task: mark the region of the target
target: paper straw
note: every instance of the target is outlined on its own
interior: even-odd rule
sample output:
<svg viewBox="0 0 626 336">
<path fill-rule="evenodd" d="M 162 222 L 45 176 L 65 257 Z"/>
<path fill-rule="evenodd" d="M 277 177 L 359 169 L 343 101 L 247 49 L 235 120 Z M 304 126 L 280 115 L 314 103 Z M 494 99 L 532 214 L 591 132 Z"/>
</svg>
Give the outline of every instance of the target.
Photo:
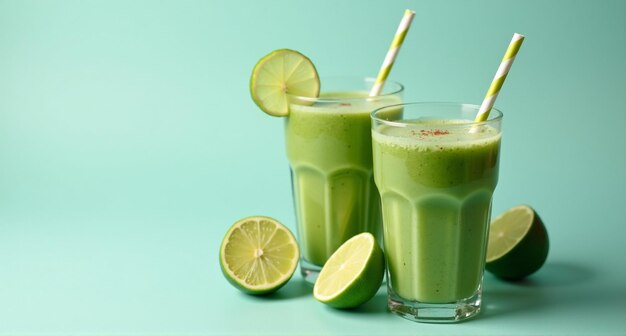
<svg viewBox="0 0 626 336">
<path fill-rule="evenodd" d="M 407 33 L 415 13 L 413 10 L 406 9 L 396 32 L 393 40 L 384 60 L 374 84 L 369 94 L 370 97 L 377 96 L 381 93 L 386 80 L 390 72 L 402 44 Z"/>
<path fill-rule="evenodd" d="M 477 122 L 485 121 L 488 117 L 490 112 L 494 105 L 496 99 L 511 67 L 522 44 L 525 36 L 517 33 L 515 33 L 509 45 L 497 71 L 485 97 L 481 105 L 475 120 Z"/>
</svg>

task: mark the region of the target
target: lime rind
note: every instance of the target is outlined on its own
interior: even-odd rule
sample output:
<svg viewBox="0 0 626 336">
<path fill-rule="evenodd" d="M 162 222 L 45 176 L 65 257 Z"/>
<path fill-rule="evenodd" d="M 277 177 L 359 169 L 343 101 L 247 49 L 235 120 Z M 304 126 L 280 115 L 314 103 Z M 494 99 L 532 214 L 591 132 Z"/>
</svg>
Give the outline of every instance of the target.
<svg viewBox="0 0 626 336">
<path fill-rule="evenodd" d="M 252 98 L 259 108 L 268 114 L 274 116 L 287 116 L 289 112 L 289 95 L 309 97 L 318 97 L 320 90 L 320 83 L 316 68 L 309 58 L 296 51 L 288 49 L 280 49 L 272 52 L 260 59 L 258 63 L 254 67 L 250 81 L 250 90 Z"/>
</svg>

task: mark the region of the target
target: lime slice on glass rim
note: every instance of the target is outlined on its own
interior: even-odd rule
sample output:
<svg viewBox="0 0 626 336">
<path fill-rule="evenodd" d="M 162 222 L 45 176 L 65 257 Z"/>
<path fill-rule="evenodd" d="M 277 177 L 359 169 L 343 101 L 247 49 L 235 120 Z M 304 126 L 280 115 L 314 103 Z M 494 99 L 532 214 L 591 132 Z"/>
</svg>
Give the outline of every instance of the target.
<svg viewBox="0 0 626 336">
<path fill-rule="evenodd" d="M 539 270 L 547 258 L 549 247 L 548 234 L 543 222 L 534 209 L 526 205 L 520 205 L 509 209 L 491 221 L 485 269 L 504 280 L 520 280 Z"/>
<path fill-rule="evenodd" d="M 230 283 L 242 291 L 251 294 L 268 294 L 277 290 L 285 284 L 292 276 L 299 260 L 299 249 L 295 238 L 289 229 L 273 218 L 261 216 L 254 216 L 241 219 L 233 224 L 226 234 L 221 244 L 220 251 L 220 264 L 223 274 Z"/>
<path fill-rule="evenodd" d="M 250 81 L 250 91 L 253 101 L 266 113 L 273 116 L 287 116 L 289 113 L 289 102 L 288 95 L 307 97 L 318 97 L 320 90 L 320 82 L 317 70 L 309 58 L 296 51 L 288 49 L 280 49 L 271 52 L 259 60 L 253 69 Z"/>
<path fill-rule="evenodd" d="M 352 237 L 345 242 L 332 254 L 323 267 L 315 283 L 313 293 L 315 298 L 321 302 L 340 309 L 351 308 L 361 305 L 373 297 L 381 285 L 384 274 L 385 264 L 382 250 L 371 233 L 365 232 Z"/>
</svg>

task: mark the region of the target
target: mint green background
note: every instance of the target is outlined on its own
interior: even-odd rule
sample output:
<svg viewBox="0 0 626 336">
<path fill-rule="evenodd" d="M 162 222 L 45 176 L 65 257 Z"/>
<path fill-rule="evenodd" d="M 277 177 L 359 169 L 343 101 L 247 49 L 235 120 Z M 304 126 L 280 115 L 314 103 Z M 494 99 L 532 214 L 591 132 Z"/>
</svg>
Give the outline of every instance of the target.
<svg viewBox="0 0 626 336">
<path fill-rule="evenodd" d="M 400 334 L 624 334 L 626 289 L 624 203 L 626 176 L 624 95 L 626 91 L 626 1 L 316 1 L 0 1 L 0 334 Z M 282 120 L 262 114 L 248 96 L 249 73 L 257 60 L 271 50 L 288 46 L 309 55 L 322 75 L 376 75 L 405 7 L 418 11 L 391 77 L 406 85 L 406 101 L 441 100 L 480 103 L 514 31 L 528 35 L 496 105 L 505 112 L 501 178 L 494 200 L 494 214 L 520 203 L 532 204 L 544 218 L 551 237 L 551 252 L 544 268 L 522 283 L 504 283 L 489 275 L 485 276 L 484 311 L 478 319 L 458 325 L 415 324 L 386 312 L 384 289 L 361 309 L 337 312 L 315 301 L 299 275 L 273 297 L 256 298 L 239 293 L 224 280 L 218 266 L 218 246 L 228 227 L 239 218 L 255 214 L 274 216 L 294 229 L 289 175 L 283 145 Z"/>
</svg>

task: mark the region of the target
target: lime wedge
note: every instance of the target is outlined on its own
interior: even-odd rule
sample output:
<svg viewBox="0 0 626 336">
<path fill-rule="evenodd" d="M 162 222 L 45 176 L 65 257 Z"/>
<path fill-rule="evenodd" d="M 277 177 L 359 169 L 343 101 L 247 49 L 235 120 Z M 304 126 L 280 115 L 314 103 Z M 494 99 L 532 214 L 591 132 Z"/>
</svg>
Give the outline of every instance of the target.
<svg viewBox="0 0 626 336">
<path fill-rule="evenodd" d="M 344 243 L 332 254 L 323 267 L 314 286 L 313 294 L 317 300 L 336 308 L 352 308 L 364 303 L 374 296 L 382 283 L 384 272 L 384 260 L 382 251 L 371 233 L 365 232 L 351 238 Z"/>
<path fill-rule="evenodd" d="M 273 116 L 287 116 L 289 112 L 288 94 L 304 97 L 318 97 L 320 90 L 320 81 L 315 67 L 309 58 L 296 51 L 288 49 L 279 49 L 272 52 L 260 59 L 253 69 L 250 81 L 250 91 L 253 101 L 266 113 Z"/>
<path fill-rule="evenodd" d="M 519 280 L 537 271 L 544 263 L 547 257 L 549 248 L 549 241 L 547 231 L 542 221 L 534 209 L 526 205 L 520 205 L 507 210 L 492 221 L 490 228 L 486 261 L 486 270 L 503 279 L 512 280 Z"/>
<path fill-rule="evenodd" d="M 291 232 L 283 225 L 273 218 L 260 216 L 243 218 L 232 225 L 222 241 L 220 249 L 220 265 L 223 273 L 227 280 L 238 289 L 250 294 L 266 294 L 276 291 L 291 278 L 296 268 L 299 258 L 299 251 L 296 240 Z"/>
</svg>

